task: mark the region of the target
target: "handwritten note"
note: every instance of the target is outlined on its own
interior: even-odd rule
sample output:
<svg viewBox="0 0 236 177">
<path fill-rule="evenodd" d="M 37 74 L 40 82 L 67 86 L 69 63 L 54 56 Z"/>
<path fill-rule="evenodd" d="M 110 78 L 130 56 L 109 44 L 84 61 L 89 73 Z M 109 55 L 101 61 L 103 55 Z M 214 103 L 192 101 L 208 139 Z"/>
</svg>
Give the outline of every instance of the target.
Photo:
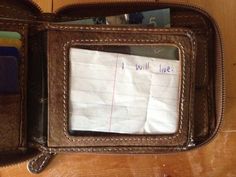
<svg viewBox="0 0 236 177">
<path fill-rule="evenodd" d="M 70 48 L 70 94 L 69 100 L 70 118 L 70 130 L 77 131 L 92 131 L 117 133 L 138 134 L 168 134 L 176 132 L 178 127 L 179 91 L 179 84 L 180 76 L 179 71 L 180 65 L 180 61 L 176 60 L 169 60 L 122 54 L 96 51 L 74 48 Z"/>
</svg>

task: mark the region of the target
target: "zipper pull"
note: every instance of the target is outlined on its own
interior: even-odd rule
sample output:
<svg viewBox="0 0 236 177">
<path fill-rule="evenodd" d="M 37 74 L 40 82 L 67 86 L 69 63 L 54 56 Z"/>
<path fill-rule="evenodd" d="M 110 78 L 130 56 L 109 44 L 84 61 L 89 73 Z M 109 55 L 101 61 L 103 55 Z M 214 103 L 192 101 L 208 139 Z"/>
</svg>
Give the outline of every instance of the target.
<svg viewBox="0 0 236 177">
<path fill-rule="evenodd" d="M 38 156 L 33 159 L 29 161 L 28 166 L 28 170 L 32 173 L 36 174 L 42 172 L 46 167 L 54 156 L 55 154 L 56 153 L 43 152 L 38 155 Z"/>
</svg>

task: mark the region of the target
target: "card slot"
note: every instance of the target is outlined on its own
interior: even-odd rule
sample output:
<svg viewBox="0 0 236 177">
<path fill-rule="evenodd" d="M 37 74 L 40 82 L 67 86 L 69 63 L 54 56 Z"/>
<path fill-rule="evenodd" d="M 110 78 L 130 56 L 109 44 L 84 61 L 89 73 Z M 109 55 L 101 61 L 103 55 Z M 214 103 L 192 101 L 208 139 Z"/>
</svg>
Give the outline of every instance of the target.
<svg viewBox="0 0 236 177">
<path fill-rule="evenodd" d="M 10 95 L 0 95 L 0 123 L 1 121 L 0 128 L 0 140 L 1 138 L 0 145 L 0 151 L 3 150 L 11 150 L 16 149 L 21 147 L 21 140 L 22 142 L 21 133 L 22 124 L 21 115 L 21 96 L 18 94 L 14 94 Z"/>
<path fill-rule="evenodd" d="M 15 94 L 19 92 L 19 65 L 16 57 L 10 56 L 0 56 L 0 94 Z"/>
<path fill-rule="evenodd" d="M 6 20 L 7 19 L 1 19 L 0 22 L 0 74 L 0 119 L 1 123 L 0 126 L 0 152 L 8 151 L 12 153 L 19 151 L 25 150 L 27 142 L 26 135 L 26 104 L 27 72 L 27 56 L 28 24 L 23 22 Z"/>
</svg>

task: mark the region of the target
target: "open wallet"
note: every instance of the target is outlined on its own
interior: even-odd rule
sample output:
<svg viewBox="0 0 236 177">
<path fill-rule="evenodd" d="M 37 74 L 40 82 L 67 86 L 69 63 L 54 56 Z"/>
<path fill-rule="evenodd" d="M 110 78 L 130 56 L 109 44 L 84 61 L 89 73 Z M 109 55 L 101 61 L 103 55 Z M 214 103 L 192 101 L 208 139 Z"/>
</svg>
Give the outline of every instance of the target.
<svg viewBox="0 0 236 177">
<path fill-rule="evenodd" d="M 29 160 L 28 169 L 33 173 L 38 173 L 42 171 L 56 154 L 69 152 L 82 153 L 137 154 L 168 153 L 185 151 L 200 147 L 206 144 L 215 137 L 221 124 L 224 110 L 224 76 L 222 39 L 220 34 L 219 27 L 211 16 L 202 9 L 185 3 L 179 4 L 145 0 L 135 1 L 129 0 L 115 1 L 90 1 L 66 6 L 53 13 L 45 13 L 33 2 L 29 0 L 0 0 L 0 7 L 0 166 L 7 166 Z M 140 18 L 139 12 L 164 9 L 170 9 L 170 26 L 159 27 L 151 25 L 127 24 L 80 24 L 72 22 L 91 18 L 115 16 L 122 14 L 136 14 L 135 19 Z"/>
</svg>

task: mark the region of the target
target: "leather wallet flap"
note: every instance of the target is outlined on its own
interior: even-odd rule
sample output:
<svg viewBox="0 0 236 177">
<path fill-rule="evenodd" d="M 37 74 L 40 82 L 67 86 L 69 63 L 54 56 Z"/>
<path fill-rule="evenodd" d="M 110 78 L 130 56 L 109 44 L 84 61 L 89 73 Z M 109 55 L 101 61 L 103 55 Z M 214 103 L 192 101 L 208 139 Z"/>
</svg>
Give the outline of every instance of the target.
<svg viewBox="0 0 236 177">
<path fill-rule="evenodd" d="M 47 27 L 48 69 L 49 82 L 48 89 L 49 89 L 48 96 L 48 147 L 66 147 L 71 148 L 75 147 L 102 146 L 116 147 L 119 146 L 129 147 L 134 146 L 148 146 L 163 147 L 167 146 L 174 147 L 181 147 L 183 148 L 188 145 L 191 135 L 192 129 L 191 125 L 193 112 L 193 108 L 194 74 L 194 72 L 196 45 L 194 34 L 189 30 L 185 29 L 158 29 L 146 28 L 124 27 L 107 27 L 103 26 L 95 28 L 91 26 L 73 26 L 51 25 Z M 116 48 L 123 46 L 140 46 L 141 43 L 142 46 L 169 45 L 174 45 L 178 47 L 180 52 L 181 74 L 178 103 L 179 105 L 179 121 L 177 130 L 175 133 L 168 135 L 117 135 L 111 134 L 105 135 L 97 134 L 72 136 L 69 131 L 69 102 L 68 98 L 69 94 L 69 77 L 70 73 L 69 68 L 74 67 L 69 65 L 69 51 L 71 47 L 98 46 L 117 46 Z M 55 47 L 61 49 L 55 54 Z M 147 153 L 152 151 L 150 147 L 150 151 L 146 149 Z"/>
</svg>

